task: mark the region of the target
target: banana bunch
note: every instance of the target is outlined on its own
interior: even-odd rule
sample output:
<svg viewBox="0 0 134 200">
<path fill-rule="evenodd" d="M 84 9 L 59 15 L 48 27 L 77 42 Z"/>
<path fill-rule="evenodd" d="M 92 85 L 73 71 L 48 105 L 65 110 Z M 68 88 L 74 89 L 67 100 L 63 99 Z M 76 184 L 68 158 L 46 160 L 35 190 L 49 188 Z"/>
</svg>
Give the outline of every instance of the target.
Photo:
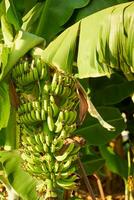
<svg viewBox="0 0 134 200">
<path fill-rule="evenodd" d="M 80 150 L 80 145 L 74 141 L 70 138 L 71 134 L 75 131 L 76 127 L 77 118 L 79 101 L 76 90 L 76 80 L 71 75 L 67 75 L 62 72 L 57 71 L 51 67 L 48 70 L 48 66 L 44 63 L 42 63 L 41 59 L 37 57 L 33 58 L 26 56 L 22 59 L 21 59 L 14 68 L 12 74 L 14 80 L 18 88 L 18 92 L 20 87 L 25 86 L 23 89 L 23 93 L 20 94 L 20 105 L 18 108 L 18 113 L 20 118 L 21 126 L 21 155 L 24 162 L 23 166 L 25 170 L 29 172 L 33 176 L 39 180 L 43 180 L 46 188 L 46 199 L 50 197 L 56 197 L 56 193 L 55 190 L 57 187 L 61 187 L 65 189 L 71 189 L 77 185 L 75 181 L 79 178 L 76 173 L 75 161 L 77 160 L 78 151 Z M 31 100 L 27 99 L 27 97 L 23 98 L 26 92 L 26 86 L 28 87 L 32 83 L 33 85 L 34 81 L 38 81 L 39 94 L 36 98 Z"/>
<path fill-rule="evenodd" d="M 47 65 L 41 61 L 42 60 L 38 57 L 39 58 L 31 58 L 25 57 L 27 58 L 22 59 L 17 63 L 12 72 L 12 76 L 15 81 L 16 81 L 18 85 L 23 86 L 25 86 L 31 83 L 32 82 L 44 79 L 47 77 L 48 70 L 47 69 Z"/>
</svg>

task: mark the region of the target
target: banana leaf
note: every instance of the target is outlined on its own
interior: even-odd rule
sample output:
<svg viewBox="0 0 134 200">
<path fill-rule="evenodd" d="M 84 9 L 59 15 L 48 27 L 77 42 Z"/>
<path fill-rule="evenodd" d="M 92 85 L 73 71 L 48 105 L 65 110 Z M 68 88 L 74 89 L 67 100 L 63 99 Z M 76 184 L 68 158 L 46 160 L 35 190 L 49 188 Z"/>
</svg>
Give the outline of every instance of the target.
<svg viewBox="0 0 134 200">
<path fill-rule="evenodd" d="M 73 13 L 75 9 L 81 8 L 85 6 L 89 3 L 89 0 L 56 0 L 58 1 L 52 0 L 46 0 L 44 6 L 40 19 L 37 25 L 37 29 L 35 33 L 36 34 L 40 36 L 45 38 L 47 42 L 50 42 L 57 34 L 63 30 L 64 30 L 64 24 L 69 20 Z"/>
<path fill-rule="evenodd" d="M 106 163 L 106 164 L 111 171 L 119 175 L 123 178 L 127 179 L 128 173 L 128 165 L 127 160 L 126 160 L 122 158 L 117 154 L 115 153 L 111 147 L 107 147 L 106 145 L 103 145 L 99 147 L 101 153 L 103 158 L 105 159 Z"/>
<path fill-rule="evenodd" d="M 51 43 L 44 51 L 44 60 L 49 64 L 55 65 L 55 60 L 57 61 L 56 66 L 60 69 L 68 72 L 68 64 L 70 66 L 70 59 L 66 60 L 66 53 L 68 48 L 68 54 L 73 52 L 74 50 L 71 62 L 73 66 L 73 61 L 76 61 L 76 65 L 78 68 L 78 77 L 81 78 L 106 76 L 110 77 L 114 71 L 122 71 L 128 80 L 133 80 L 134 78 L 133 72 L 134 72 L 134 28 L 134 5 L 133 1 L 128 3 L 120 4 L 103 10 L 98 12 L 83 19 L 79 21 L 79 38 L 77 34 L 74 37 L 74 30 L 75 24 L 68 29 L 64 32 Z M 62 37 L 69 31 L 70 36 L 68 39 Z M 64 43 L 64 50 L 62 45 L 59 47 L 60 42 Z M 74 49 L 70 48 L 70 46 L 75 46 L 79 47 Z M 62 56 L 58 52 L 62 51 Z M 62 64 L 66 62 L 66 67 Z M 55 52 L 55 54 L 52 53 Z"/>
<path fill-rule="evenodd" d="M 98 112 L 99 112 L 105 121 L 106 121 L 114 127 L 115 127 L 115 131 L 112 131 L 110 132 L 100 125 L 100 123 L 94 118 L 88 115 L 87 116 L 84 122 L 81 127 L 76 130 L 74 134 L 79 135 L 85 138 L 87 143 L 87 144 L 94 145 L 101 145 L 105 144 L 109 142 L 113 139 L 117 137 L 126 127 L 126 125 L 123 118 L 122 118 L 121 114 L 117 108 L 113 107 L 107 107 L 101 106 L 103 107 L 97 107 Z"/>
<path fill-rule="evenodd" d="M 37 197 L 35 185 L 36 182 L 35 181 L 30 175 L 23 171 L 22 167 L 21 166 L 21 161 L 20 157 L 16 151 L 1 151 L 0 154 L 0 163 L 5 174 L 6 174 L 7 180 L 9 183 L 12 188 L 13 186 L 13 188 L 22 199 L 27 200 L 31 199 L 33 200 L 37 200 Z"/>
<path fill-rule="evenodd" d="M 111 79 L 109 79 L 106 77 L 100 77 L 95 79 L 91 78 L 89 81 L 89 87 L 91 91 L 90 95 L 91 97 L 92 102 L 97 106 L 104 105 L 111 105 L 119 103 L 123 100 L 130 96 L 134 93 L 134 81 L 128 81 L 125 79 L 124 78 L 120 79 L 120 77 L 116 75 L 117 76 L 111 76 Z M 119 79 L 118 81 L 116 80 Z"/>
<path fill-rule="evenodd" d="M 87 6 L 83 8 L 78 10 L 76 20 L 77 21 L 85 17 L 87 17 L 87 16 L 92 14 L 96 12 L 106 8 L 120 3 L 124 3 L 130 1 L 128 0 L 107 0 L 109 1 L 105 0 L 99 0 L 99 3 L 98 0 L 92 0 Z"/>
</svg>

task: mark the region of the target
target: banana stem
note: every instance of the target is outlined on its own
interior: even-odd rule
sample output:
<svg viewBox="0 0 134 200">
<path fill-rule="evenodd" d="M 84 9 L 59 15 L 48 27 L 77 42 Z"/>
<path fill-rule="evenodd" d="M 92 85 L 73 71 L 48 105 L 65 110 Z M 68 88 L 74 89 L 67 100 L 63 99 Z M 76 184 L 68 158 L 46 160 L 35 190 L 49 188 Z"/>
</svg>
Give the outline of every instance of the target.
<svg viewBox="0 0 134 200">
<path fill-rule="evenodd" d="M 6 128 L 6 135 L 4 147 L 4 150 L 8 151 L 16 149 L 16 111 L 14 107 L 11 107 L 11 111 L 9 120 L 8 125 Z"/>
<path fill-rule="evenodd" d="M 84 180 L 86 186 L 88 191 L 91 196 L 92 200 L 96 200 L 96 199 L 91 186 L 89 180 L 88 180 L 86 172 L 82 163 L 79 157 L 78 158 L 78 163 L 82 173 Z"/>
</svg>

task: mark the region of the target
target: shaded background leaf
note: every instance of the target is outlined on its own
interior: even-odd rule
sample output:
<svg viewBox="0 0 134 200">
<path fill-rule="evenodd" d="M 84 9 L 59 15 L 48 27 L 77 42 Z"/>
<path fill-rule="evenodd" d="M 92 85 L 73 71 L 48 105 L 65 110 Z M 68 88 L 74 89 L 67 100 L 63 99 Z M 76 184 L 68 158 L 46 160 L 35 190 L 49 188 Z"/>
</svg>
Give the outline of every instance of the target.
<svg viewBox="0 0 134 200">
<path fill-rule="evenodd" d="M 126 178 L 127 180 L 128 172 L 128 165 L 127 160 L 122 159 L 121 157 L 112 150 L 112 148 L 108 147 L 107 148 L 104 144 L 104 146 L 101 146 L 99 147 L 101 154 L 106 161 L 106 164 L 111 171 L 119 175 L 123 178 Z"/>
<path fill-rule="evenodd" d="M 86 6 L 89 2 L 89 0 L 67 0 L 69 1 L 63 0 L 56 0 L 58 1 L 52 0 L 46 0 L 45 3 L 39 23 L 37 29 L 35 33 L 40 36 L 43 37 L 49 42 L 60 32 L 65 28 L 61 27 L 67 22 L 72 15 L 75 9 L 80 8 Z"/>
<path fill-rule="evenodd" d="M 18 31 L 20 29 L 20 25 L 21 23 L 15 8 L 13 0 L 4 0 L 5 3 L 6 15 L 8 22 L 13 25 L 16 31 Z"/>
<path fill-rule="evenodd" d="M 115 127 L 115 131 L 110 132 L 101 126 L 97 120 L 88 115 L 82 126 L 79 129 L 74 133 L 80 135 L 85 138 L 87 143 L 89 144 L 96 145 L 100 145 L 108 143 L 111 140 L 116 137 L 124 130 L 126 126 L 121 114 L 117 108 L 111 107 L 97 107 L 98 112 L 99 112 L 104 119 L 104 120 Z"/>
<path fill-rule="evenodd" d="M 130 96 L 134 93 L 134 81 L 129 82 L 123 77 L 118 74 L 113 74 L 109 80 L 107 77 L 101 77 L 94 79 L 89 79 L 89 87 L 91 92 L 90 94 L 92 102 L 93 100 L 94 105 L 111 105 L 116 104 L 120 102 Z"/>
<path fill-rule="evenodd" d="M 82 162 L 86 171 L 87 175 L 91 175 L 99 170 L 105 163 L 105 159 L 99 155 L 95 154 L 91 154 L 93 155 L 83 155 L 81 159 Z"/>
<path fill-rule="evenodd" d="M 85 7 L 77 11 L 77 15 L 76 20 L 77 21 L 85 17 L 87 17 L 87 16 L 92 14 L 96 12 L 106 8 L 120 3 L 128 2 L 130 0 L 107 0 L 109 1 L 105 0 L 99 0 L 99 2 L 98 4 L 98 0 L 91 0 L 89 4 Z"/>
</svg>

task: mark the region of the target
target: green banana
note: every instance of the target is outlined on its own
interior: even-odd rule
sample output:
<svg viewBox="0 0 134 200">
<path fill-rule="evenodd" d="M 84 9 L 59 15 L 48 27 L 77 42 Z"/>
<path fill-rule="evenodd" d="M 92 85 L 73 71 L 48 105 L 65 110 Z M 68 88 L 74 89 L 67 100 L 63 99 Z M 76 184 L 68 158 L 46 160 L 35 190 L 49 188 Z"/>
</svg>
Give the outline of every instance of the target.
<svg viewBox="0 0 134 200">
<path fill-rule="evenodd" d="M 32 110 L 32 106 L 31 102 L 28 102 L 27 105 L 27 110 L 30 112 Z"/>
<path fill-rule="evenodd" d="M 63 109 L 65 110 L 69 110 L 73 108 L 74 106 L 74 102 L 69 100 L 69 97 L 62 106 Z"/>
<path fill-rule="evenodd" d="M 54 168 L 54 172 L 57 173 L 59 169 L 59 162 L 56 161 L 55 164 Z"/>
<path fill-rule="evenodd" d="M 30 113 L 33 120 L 36 121 L 37 121 L 36 114 L 35 116 L 35 111 L 33 109 Z"/>
<path fill-rule="evenodd" d="M 29 70 L 29 63 L 26 59 L 23 63 L 23 67 L 25 73 L 26 72 Z"/>
<path fill-rule="evenodd" d="M 65 129 L 62 129 L 60 134 L 58 138 L 57 137 L 57 141 L 62 140 L 63 138 L 63 140 L 67 137 L 67 133 Z"/>
<path fill-rule="evenodd" d="M 68 135 L 76 130 L 76 123 L 74 123 L 70 125 L 66 125 L 64 126 L 65 130 L 68 134 Z"/>
<path fill-rule="evenodd" d="M 52 109 L 54 118 L 56 115 L 57 117 L 57 115 L 59 111 L 59 109 L 55 102 L 55 100 L 53 96 L 51 94 L 50 96 L 50 105 Z"/>
<path fill-rule="evenodd" d="M 40 153 L 41 152 L 43 151 L 43 146 L 41 145 L 36 144 L 35 146 L 35 150 Z"/>
<path fill-rule="evenodd" d="M 24 66 L 23 63 L 20 63 L 19 66 L 19 71 L 21 72 L 20 75 L 23 74 L 24 70 Z"/>
<path fill-rule="evenodd" d="M 34 122 L 32 118 L 30 113 L 25 114 L 27 115 L 28 123 L 30 123 Z"/>
<path fill-rule="evenodd" d="M 54 92 L 55 95 L 59 95 L 61 88 L 60 90 L 60 85 L 57 84 L 57 85 Z"/>
<path fill-rule="evenodd" d="M 46 165 L 47 164 L 42 163 L 41 166 L 41 167 L 43 171 L 44 173 L 45 171 L 45 175 L 50 173 L 49 172 L 49 171 Z"/>
<path fill-rule="evenodd" d="M 74 182 L 76 179 L 76 177 L 74 177 L 75 175 L 67 179 L 60 179 L 56 181 L 58 183 L 56 184 L 65 189 L 72 189 L 76 187 L 76 183 Z"/>
<path fill-rule="evenodd" d="M 28 136 L 27 135 L 27 140 L 30 146 L 31 145 L 35 145 L 36 143 L 35 138 L 31 136 L 32 137 Z"/>
<path fill-rule="evenodd" d="M 45 143 L 41 144 L 43 145 L 43 149 L 45 153 L 46 151 L 46 154 L 49 150 L 49 148 L 47 144 Z"/>
<path fill-rule="evenodd" d="M 52 153 L 54 153 L 56 150 L 56 148 L 54 144 L 52 142 L 51 148 L 50 148 Z"/>
<path fill-rule="evenodd" d="M 46 114 L 45 110 L 41 109 L 41 118 L 43 121 L 46 120 Z"/>
<path fill-rule="evenodd" d="M 61 93 L 61 96 L 67 96 L 67 88 L 68 87 L 64 86 Z"/>
<path fill-rule="evenodd" d="M 68 110 L 64 110 L 64 122 L 66 123 L 68 121 L 69 117 L 69 111 Z"/>
<path fill-rule="evenodd" d="M 35 129 L 30 126 L 24 125 L 23 127 L 23 131 L 21 132 L 24 132 L 29 135 L 31 136 L 32 134 L 33 136 L 34 130 Z"/>
<path fill-rule="evenodd" d="M 62 171 L 63 172 L 70 168 L 70 167 L 72 163 L 72 159 L 69 158 L 66 162 L 61 163 L 61 165 L 59 169 L 59 171 Z"/>
<path fill-rule="evenodd" d="M 40 102 L 38 101 L 33 101 L 32 104 L 33 109 L 36 110 L 36 109 L 40 110 Z"/>
<path fill-rule="evenodd" d="M 51 84 L 51 91 L 54 92 L 57 86 L 58 76 L 58 74 L 56 73 L 54 73 L 53 78 Z"/>
<path fill-rule="evenodd" d="M 24 112 L 23 105 L 23 104 L 19 106 L 18 109 L 19 114 L 23 113 Z"/>
<path fill-rule="evenodd" d="M 47 123 L 50 131 L 54 131 L 55 127 L 55 125 L 53 119 L 51 115 L 48 115 L 47 118 Z"/>
<path fill-rule="evenodd" d="M 67 124 L 71 124 L 75 121 L 77 116 L 77 112 L 75 110 L 73 111 L 69 111 L 69 117 L 67 123 Z"/>
<path fill-rule="evenodd" d="M 32 167 L 30 168 L 34 174 L 39 174 L 39 175 L 43 173 L 43 170 L 35 165 L 34 166 L 30 166 Z"/>
<path fill-rule="evenodd" d="M 70 155 L 77 155 L 77 154 L 79 151 L 81 147 L 79 146 L 81 145 L 75 145 L 75 146 Z"/>
<path fill-rule="evenodd" d="M 21 137 L 22 141 L 26 144 L 28 144 L 27 137 L 27 136 L 23 134 Z"/>
<path fill-rule="evenodd" d="M 60 122 L 63 122 L 64 120 L 64 111 L 60 111 L 58 117 L 57 122 L 56 120 L 56 124 Z"/>
<path fill-rule="evenodd" d="M 32 69 L 33 70 L 35 66 L 35 60 L 33 58 L 30 65 L 30 69 Z"/>
<path fill-rule="evenodd" d="M 23 121 L 26 125 L 29 121 L 27 115 L 28 114 L 23 114 L 24 118 L 23 117 L 24 121 Z"/>
<path fill-rule="evenodd" d="M 67 178 L 73 174 L 75 173 L 76 169 L 76 167 L 72 166 L 74 167 L 70 167 L 72 168 L 65 170 L 67 171 L 61 172 L 59 174 L 59 178 L 60 176 L 62 180 L 62 178 Z"/>
<path fill-rule="evenodd" d="M 39 110 L 35 110 L 35 112 L 36 120 L 41 121 L 41 117 L 40 112 Z"/>
<path fill-rule="evenodd" d="M 42 132 L 39 133 L 39 138 L 41 143 L 44 144 L 45 140 L 44 133 Z"/>
<path fill-rule="evenodd" d="M 53 140 L 53 132 L 51 132 L 46 121 L 45 123 L 44 121 L 43 126 L 43 131 L 45 138 L 46 143 L 49 147 L 50 145 L 50 144 Z"/>
<path fill-rule="evenodd" d="M 55 149 L 54 147 L 55 152 L 60 150 L 62 148 L 64 144 L 64 140 L 63 139 L 59 139 L 55 138 L 52 143 L 55 147 Z"/>
<path fill-rule="evenodd" d="M 60 72 L 58 75 L 58 84 L 61 84 L 63 80 L 63 76 Z"/>
<path fill-rule="evenodd" d="M 51 87 L 47 81 L 44 86 L 43 91 L 45 94 L 49 94 L 49 93 L 51 89 Z"/>
<path fill-rule="evenodd" d="M 25 153 L 24 152 L 21 156 L 23 160 L 27 161 L 29 164 L 34 164 L 33 159 Z"/>
<path fill-rule="evenodd" d="M 52 109 L 53 113 L 53 117 L 56 117 L 58 115 L 59 111 L 59 109 L 57 105 L 55 104 L 57 103 L 50 103 L 50 105 Z"/>
<path fill-rule="evenodd" d="M 42 109 L 44 109 L 47 113 L 48 109 L 48 104 L 49 106 L 48 101 L 48 99 L 44 99 L 42 103 Z"/>
<path fill-rule="evenodd" d="M 38 133 L 34 135 L 34 138 L 38 145 L 41 146 L 42 146 L 42 143 L 40 139 L 40 134 Z"/>
<path fill-rule="evenodd" d="M 58 122 L 57 124 L 56 122 L 56 126 L 55 133 L 59 133 L 63 128 L 63 123 L 62 122 Z"/>
<path fill-rule="evenodd" d="M 56 156 L 55 157 L 57 161 L 62 161 L 66 159 L 73 149 L 74 147 L 74 143 L 70 143 L 65 151 L 62 155 Z"/>
<path fill-rule="evenodd" d="M 41 81 L 46 75 L 45 72 L 46 72 L 44 67 L 42 67 L 41 74 L 40 73 L 40 77 Z"/>
<path fill-rule="evenodd" d="M 34 81 L 34 77 L 33 70 L 30 70 L 29 74 L 30 78 L 28 81 L 29 82 L 27 83 L 32 82 Z"/>
<path fill-rule="evenodd" d="M 34 80 L 39 80 L 39 76 L 38 72 L 36 68 L 33 69 L 33 74 Z"/>
<path fill-rule="evenodd" d="M 40 167 L 41 161 L 41 160 L 39 156 L 37 157 L 38 156 L 33 156 L 33 161 L 35 165 L 36 163 L 38 167 L 38 164 Z"/>
<path fill-rule="evenodd" d="M 49 135 L 45 135 L 45 139 L 47 146 L 51 146 L 50 145 L 52 141 L 52 139 L 51 135 L 47 134 Z"/>
<path fill-rule="evenodd" d="M 35 65 L 39 74 L 41 74 L 42 69 L 42 65 L 41 60 L 39 57 L 35 59 Z"/>
</svg>

